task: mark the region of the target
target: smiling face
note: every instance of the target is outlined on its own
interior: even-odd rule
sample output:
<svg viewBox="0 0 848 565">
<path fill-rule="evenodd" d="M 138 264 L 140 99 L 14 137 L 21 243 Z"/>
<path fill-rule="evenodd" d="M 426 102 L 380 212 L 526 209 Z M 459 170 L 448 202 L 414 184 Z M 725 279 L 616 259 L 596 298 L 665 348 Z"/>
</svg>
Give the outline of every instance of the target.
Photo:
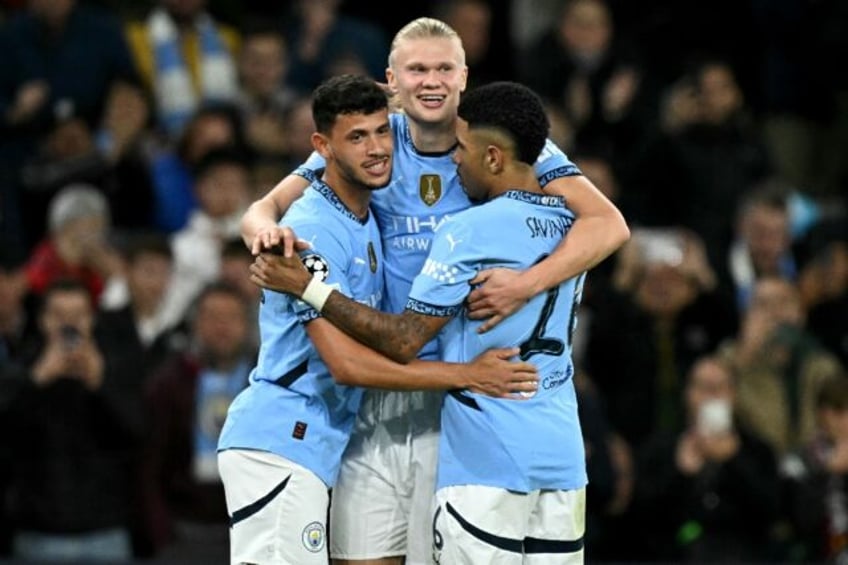
<svg viewBox="0 0 848 565">
<path fill-rule="evenodd" d="M 312 135 L 315 147 L 333 167 L 327 167 L 328 183 L 336 189 L 339 182 L 372 190 L 385 187 L 389 183 L 391 176 L 393 141 L 387 109 L 369 114 L 357 113 L 339 115 L 327 136 L 318 132 Z"/>
<path fill-rule="evenodd" d="M 458 37 L 421 37 L 403 39 L 397 42 L 390 56 L 390 66 L 387 70 L 387 77 L 390 87 L 397 92 L 402 109 L 413 120 L 424 123 L 449 123 L 454 120 L 461 93 L 466 89 L 467 71 L 463 49 Z"/>
</svg>

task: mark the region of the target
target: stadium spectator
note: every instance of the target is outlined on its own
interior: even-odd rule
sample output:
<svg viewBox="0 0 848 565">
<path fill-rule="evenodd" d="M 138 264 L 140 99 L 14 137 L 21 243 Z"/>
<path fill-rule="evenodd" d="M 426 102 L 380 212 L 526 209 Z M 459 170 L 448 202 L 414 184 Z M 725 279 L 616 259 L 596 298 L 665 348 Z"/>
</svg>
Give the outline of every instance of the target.
<svg viewBox="0 0 848 565">
<path fill-rule="evenodd" d="M 739 418 L 749 429 L 763 438 L 780 458 L 810 440 L 815 432 L 815 399 L 821 383 L 842 370 L 838 358 L 821 346 L 805 328 L 806 322 L 797 285 L 783 278 L 771 276 L 760 278 L 755 282 L 749 306 L 742 318 L 738 335 L 722 344 L 719 352 L 733 368 L 738 378 L 737 401 Z"/>
<path fill-rule="evenodd" d="M 815 407 L 815 434 L 790 454 L 782 469 L 789 488 L 788 511 L 796 535 L 793 555 L 797 561 L 838 563 L 848 555 L 848 522 L 844 521 L 848 510 L 846 506 L 846 477 L 848 473 L 848 379 L 843 375 L 836 375 L 822 382 L 816 394 Z"/>
<path fill-rule="evenodd" d="M 125 361 L 103 349 L 95 337 L 96 310 L 88 288 L 78 281 L 57 280 L 44 289 L 39 314 L 40 335 L 24 356 L 23 370 L 4 375 L 0 397 L 0 410 L 5 469 L 10 477 L 6 505 L 14 531 L 12 544 L 15 559 L 46 562 L 118 562 L 131 558 L 130 528 L 132 467 L 143 434 L 144 421 L 139 384 Z"/>
<path fill-rule="evenodd" d="M 245 146 L 241 120 L 235 107 L 226 105 L 214 105 L 201 108 L 193 115 L 175 144 L 159 144 L 151 148 L 147 158 L 153 182 L 154 196 L 154 208 L 153 227 L 171 234 L 183 228 L 198 205 L 194 189 L 194 169 L 205 155 L 213 149 L 228 148 L 243 151 Z"/>
<path fill-rule="evenodd" d="M 62 278 L 73 278 L 82 282 L 88 289 L 92 299 L 98 306 L 104 294 L 114 291 L 123 274 L 123 265 L 120 255 L 111 241 L 111 218 L 107 201 L 100 191 L 89 185 L 73 184 L 61 189 L 51 201 L 48 213 L 48 224 L 49 234 L 40 242 L 27 261 L 25 269 L 30 292 L 41 296 L 53 281 Z"/>
<path fill-rule="evenodd" d="M 200 161 L 193 172 L 195 179 L 194 190 L 199 206 L 191 215 L 188 225 L 174 234 L 171 239 L 174 260 L 173 271 L 162 312 L 167 316 L 166 324 L 175 326 L 181 323 L 191 304 L 205 285 L 219 278 L 221 266 L 221 255 L 224 242 L 239 234 L 240 220 L 249 203 L 249 197 L 252 193 L 247 162 L 241 153 L 223 148 L 208 152 Z"/>
<path fill-rule="evenodd" d="M 734 237 L 727 254 L 726 261 L 719 269 L 729 290 L 735 295 L 740 314 L 747 308 L 755 281 L 761 277 L 780 277 L 796 283 L 798 275 L 798 264 L 792 244 L 788 203 L 789 193 L 778 183 L 766 183 L 753 188 L 739 198 L 739 207 L 736 213 Z"/>
<path fill-rule="evenodd" d="M 634 141 L 644 135 L 651 109 L 647 99 L 649 87 L 636 46 L 626 44 L 616 32 L 610 7 L 606 0 L 574 0 L 562 3 L 556 16 L 549 22 L 547 31 L 528 48 L 517 51 L 516 73 L 520 80 L 531 86 L 548 100 L 562 109 L 575 131 L 575 144 L 578 149 L 582 143 L 601 138 L 610 141 L 619 161 L 627 161 L 634 146 Z"/>
<path fill-rule="evenodd" d="M 381 28 L 372 22 L 343 14 L 340 9 L 343 0 L 295 0 L 291 5 L 291 12 L 285 22 L 284 31 L 290 47 L 290 66 L 286 82 L 301 94 L 308 94 L 324 79 L 343 72 L 350 72 L 350 68 L 342 70 L 339 65 L 351 66 L 376 80 L 383 80 L 389 48 L 389 43 Z"/>
<path fill-rule="evenodd" d="M 228 535 L 229 519 L 216 460 L 217 441 L 230 402 L 248 384 L 248 375 L 254 364 L 256 351 L 250 340 L 250 309 L 239 291 L 226 283 L 211 283 L 201 291 L 189 316 L 186 350 L 169 355 L 161 365 L 151 372 L 145 389 L 151 427 L 142 463 L 142 499 L 140 503 L 144 509 L 144 525 L 157 557 L 166 562 L 199 561 L 210 565 L 229 563 Z"/>
<path fill-rule="evenodd" d="M 772 560 L 769 541 L 772 528 L 779 518 L 781 494 L 775 453 L 763 440 L 740 425 L 735 416 L 734 403 L 737 388 L 733 369 L 716 357 L 708 355 L 697 359 L 688 373 L 683 394 L 685 417 L 679 429 L 654 433 L 638 455 L 638 476 L 633 518 L 634 538 L 644 548 L 645 554 L 625 552 L 625 560 L 707 563 L 748 563 Z"/>
<path fill-rule="evenodd" d="M 136 63 L 153 104 L 157 124 L 167 139 L 176 140 L 193 115 L 203 106 L 211 104 L 234 103 L 238 93 L 237 58 L 240 47 L 240 34 L 238 30 L 215 19 L 206 9 L 207 0 L 159 0 L 143 21 L 128 22 L 125 31 Z"/>
<path fill-rule="evenodd" d="M 242 33 L 242 46 L 239 58 L 239 94 L 236 104 L 241 114 L 246 144 L 258 155 L 267 159 L 282 159 L 288 154 L 289 136 L 286 130 L 285 115 L 297 95 L 285 82 L 288 66 L 289 46 L 281 31 L 270 23 L 256 23 L 250 24 Z"/>
<path fill-rule="evenodd" d="M 0 48 L 4 62 L 0 67 L 0 196 L 3 202 L 2 224 L 4 232 L 29 250 L 43 235 L 44 198 L 24 191 L 20 177 L 20 166 L 34 156 L 55 124 L 72 118 L 82 121 L 90 131 L 98 131 L 110 91 L 118 83 L 138 85 L 139 79 L 118 19 L 107 11 L 76 0 L 32 0 L 25 9 L 0 25 Z"/>
<path fill-rule="evenodd" d="M 612 424 L 636 451 L 652 432 L 676 430 L 684 420 L 679 403 L 687 371 L 696 358 L 713 350 L 721 341 L 735 333 L 737 317 L 732 299 L 717 291 L 715 273 L 706 258 L 703 242 L 694 234 L 679 228 L 660 230 L 635 228 L 630 241 L 616 254 L 611 291 L 605 295 L 607 299 L 596 303 L 589 325 L 585 367 L 606 400 Z"/>
<path fill-rule="evenodd" d="M 639 196 L 638 216 L 643 224 L 652 226 L 679 225 L 695 231 L 703 240 L 710 264 L 716 269 L 722 269 L 733 236 L 734 216 L 741 196 L 758 183 L 772 177 L 773 160 L 765 144 L 738 82 L 733 68 L 725 61 L 708 58 L 695 60 L 691 67 L 663 96 L 659 126 L 652 135 L 644 138 L 643 148 L 631 164 L 626 175 L 627 186 Z M 653 173 L 660 170 L 664 171 L 661 176 Z"/>
</svg>

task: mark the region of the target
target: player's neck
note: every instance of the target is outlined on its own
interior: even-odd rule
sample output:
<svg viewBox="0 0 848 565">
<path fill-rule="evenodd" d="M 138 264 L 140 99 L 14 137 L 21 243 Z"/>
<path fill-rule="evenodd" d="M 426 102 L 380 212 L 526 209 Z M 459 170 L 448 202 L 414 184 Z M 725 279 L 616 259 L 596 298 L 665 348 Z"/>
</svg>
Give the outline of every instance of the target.
<svg viewBox="0 0 848 565">
<path fill-rule="evenodd" d="M 359 184 L 352 183 L 344 179 L 339 175 L 334 173 L 328 168 L 322 178 L 323 182 L 327 184 L 341 201 L 353 214 L 359 218 L 365 218 L 368 213 L 372 190 Z"/>
<path fill-rule="evenodd" d="M 422 123 L 409 119 L 409 129 L 413 144 L 416 150 L 421 153 L 444 153 L 453 149 L 456 143 L 455 126 L 454 122 L 447 123 Z"/>
<path fill-rule="evenodd" d="M 522 170 L 517 170 L 505 171 L 500 174 L 489 193 L 491 199 L 496 197 L 511 190 L 518 190 L 531 193 L 544 194 L 532 168 L 528 169 L 522 167 Z"/>
</svg>

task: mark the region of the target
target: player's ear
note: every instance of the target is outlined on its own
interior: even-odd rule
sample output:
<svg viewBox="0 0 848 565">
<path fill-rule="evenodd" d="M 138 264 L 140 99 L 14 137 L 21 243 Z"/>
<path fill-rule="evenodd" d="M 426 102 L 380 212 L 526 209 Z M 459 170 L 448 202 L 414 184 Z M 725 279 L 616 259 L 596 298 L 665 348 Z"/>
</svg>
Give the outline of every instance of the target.
<svg viewBox="0 0 848 565">
<path fill-rule="evenodd" d="M 397 88 L 396 83 L 397 82 L 396 77 L 391 67 L 387 67 L 385 72 L 386 78 L 386 84 L 389 91 L 389 94 L 393 94 L 397 92 Z"/>
<path fill-rule="evenodd" d="M 326 159 L 330 156 L 331 150 L 329 140 L 325 135 L 318 132 L 313 132 L 311 138 L 312 146 L 320 155 Z"/>
<path fill-rule="evenodd" d="M 503 154 L 499 147 L 495 145 L 488 145 L 486 151 L 485 163 L 487 168 L 491 174 L 499 174 L 503 169 Z"/>
</svg>

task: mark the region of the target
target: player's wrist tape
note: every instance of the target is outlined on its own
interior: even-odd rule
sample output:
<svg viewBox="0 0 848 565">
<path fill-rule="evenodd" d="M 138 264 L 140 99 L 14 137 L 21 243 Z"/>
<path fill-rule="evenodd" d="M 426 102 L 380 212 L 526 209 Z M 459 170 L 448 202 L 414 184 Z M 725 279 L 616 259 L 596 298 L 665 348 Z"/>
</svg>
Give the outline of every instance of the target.
<svg viewBox="0 0 848 565">
<path fill-rule="evenodd" d="M 308 284 L 301 297 L 302 300 L 314 308 L 320 313 L 333 290 L 331 286 L 321 281 L 317 278 L 312 278 Z"/>
</svg>

